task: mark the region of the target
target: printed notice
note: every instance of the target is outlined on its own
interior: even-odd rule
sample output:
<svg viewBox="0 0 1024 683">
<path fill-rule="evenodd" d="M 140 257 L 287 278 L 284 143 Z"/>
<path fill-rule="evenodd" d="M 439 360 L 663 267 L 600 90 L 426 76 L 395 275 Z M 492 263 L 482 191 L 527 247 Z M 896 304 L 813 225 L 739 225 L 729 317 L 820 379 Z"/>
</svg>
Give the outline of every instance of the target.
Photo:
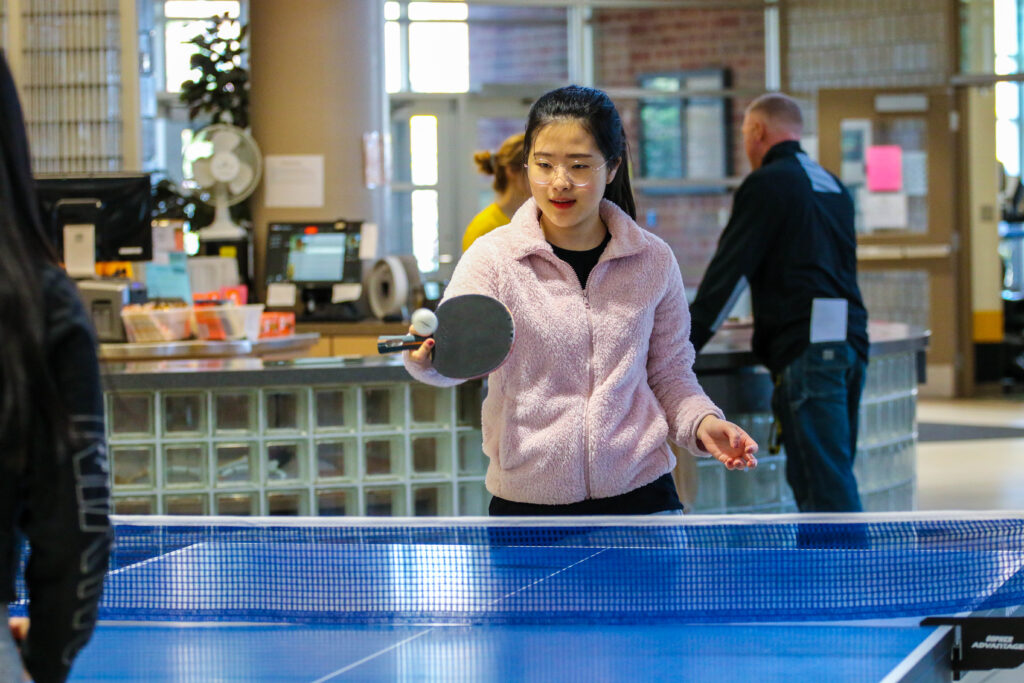
<svg viewBox="0 0 1024 683">
<path fill-rule="evenodd" d="M 376 223 L 363 223 L 361 227 L 359 257 L 362 260 L 371 260 L 375 259 L 377 255 L 378 233 L 378 229 Z"/>
<path fill-rule="evenodd" d="M 324 155 L 266 155 L 265 160 L 265 206 L 272 208 L 318 208 L 324 206 Z"/>
<path fill-rule="evenodd" d="M 868 148 L 866 158 L 866 177 L 868 189 L 873 192 L 897 192 L 903 189 L 902 166 L 902 149 L 895 145 L 876 145 Z"/>
<path fill-rule="evenodd" d="M 294 283 L 286 282 L 288 283 L 270 283 L 267 288 L 266 305 L 269 308 L 292 308 L 296 305 L 297 288 Z"/>
<path fill-rule="evenodd" d="M 338 303 L 355 301 L 359 299 L 362 293 L 362 285 L 358 283 L 335 283 L 332 287 L 331 303 Z"/>
<path fill-rule="evenodd" d="M 884 229 L 906 229 L 908 225 L 908 204 L 906 192 L 866 192 L 863 196 L 863 201 L 861 207 L 864 228 L 867 232 Z"/>
</svg>

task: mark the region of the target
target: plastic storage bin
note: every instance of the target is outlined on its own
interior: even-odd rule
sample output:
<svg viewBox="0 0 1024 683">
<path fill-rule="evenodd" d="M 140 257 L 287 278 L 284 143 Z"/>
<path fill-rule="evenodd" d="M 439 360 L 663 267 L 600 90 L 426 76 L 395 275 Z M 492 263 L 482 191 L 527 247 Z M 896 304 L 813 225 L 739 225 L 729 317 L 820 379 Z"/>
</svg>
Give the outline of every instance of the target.
<svg viewBox="0 0 1024 683">
<path fill-rule="evenodd" d="M 186 340 L 192 336 L 192 308 L 183 306 L 171 308 L 160 309 L 137 307 L 127 307 L 122 309 L 121 316 L 129 343 L 151 343 Z"/>
<path fill-rule="evenodd" d="M 247 339 L 251 341 L 258 340 L 260 333 L 260 321 L 264 308 L 264 304 L 249 304 L 238 306 L 230 304 L 216 304 L 218 305 L 198 306 L 194 308 L 195 333 L 201 340 L 218 341 Z"/>
</svg>

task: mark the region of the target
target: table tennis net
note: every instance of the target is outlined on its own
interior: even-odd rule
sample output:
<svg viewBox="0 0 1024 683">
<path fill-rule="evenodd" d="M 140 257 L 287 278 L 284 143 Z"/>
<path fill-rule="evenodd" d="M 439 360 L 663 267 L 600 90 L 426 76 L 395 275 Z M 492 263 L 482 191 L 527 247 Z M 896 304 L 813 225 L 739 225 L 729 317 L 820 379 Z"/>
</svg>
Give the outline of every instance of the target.
<svg viewBox="0 0 1024 683">
<path fill-rule="evenodd" d="M 862 517 L 833 515 L 810 521 L 803 517 L 641 518 L 497 521 L 493 519 L 403 520 L 349 520 L 257 518 L 115 518 L 116 540 L 100 610 L 100 619 L 174 621 L 348 623 L 485 623 L 704 622 L 837 620 L 949 614 L 1024 604 L 1024 518 L 901 518 L 852 521 Z"/>
</svg>

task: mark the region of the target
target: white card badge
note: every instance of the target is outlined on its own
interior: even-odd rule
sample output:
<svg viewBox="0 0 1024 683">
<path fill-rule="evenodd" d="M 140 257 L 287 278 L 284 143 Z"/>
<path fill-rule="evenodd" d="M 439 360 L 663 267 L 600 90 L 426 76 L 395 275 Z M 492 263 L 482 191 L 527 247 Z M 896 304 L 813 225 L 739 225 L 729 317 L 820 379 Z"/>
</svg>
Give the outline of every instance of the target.
<svg viewBox="0 0 1024 683">
<path fill-rule="evenodd" d="M 847 337 L 848 303 L 847 299 L 837 299 L 815 298 L 812 303 L 810 338 L 810 343 L 845 341 Z"/>
</svg>

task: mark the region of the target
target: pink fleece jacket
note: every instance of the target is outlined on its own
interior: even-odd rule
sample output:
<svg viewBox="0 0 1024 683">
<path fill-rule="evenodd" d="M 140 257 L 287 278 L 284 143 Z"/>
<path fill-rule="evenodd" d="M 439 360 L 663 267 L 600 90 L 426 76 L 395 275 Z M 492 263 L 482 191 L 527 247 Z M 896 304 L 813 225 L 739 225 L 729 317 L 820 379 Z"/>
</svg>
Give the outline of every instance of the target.
<svg viewBox="0 0 1024 683">
<path fill-rule="evenodd" d="M 582 289 L 573 268 L 555 255 L 540 226 L 538 205 L 531 198 L 516 212 L 511 223 L 477 239 L 459 261 L 444 297 L 477 292 L 495 297 L 509 308 L 515 323 L 515 343 L 506 364 L 490 375 L 482 411 L 483 451 L 491 458 L 485 481 L 490 493 L 512 501 L 540 504 L 562 504 L 622 494 L 651 482 L 674 469 L 675 459 L 665 440 L 670 439 L 698 455 L 708 455 L 698 448 L 695 432 L 701 420 L 709 414 L 724 417 L 698 384 L 692 369 L 695 352 L 689 340 L 690 320 L 679 267 L 667 243 L 641 228 L 613 203 L 603 199 L 599 212 L 612 237 Z M 406 352 L 406 368 L 414 378 L 440 387 L 459 383 L 413 361 Z"/>
</svg>

